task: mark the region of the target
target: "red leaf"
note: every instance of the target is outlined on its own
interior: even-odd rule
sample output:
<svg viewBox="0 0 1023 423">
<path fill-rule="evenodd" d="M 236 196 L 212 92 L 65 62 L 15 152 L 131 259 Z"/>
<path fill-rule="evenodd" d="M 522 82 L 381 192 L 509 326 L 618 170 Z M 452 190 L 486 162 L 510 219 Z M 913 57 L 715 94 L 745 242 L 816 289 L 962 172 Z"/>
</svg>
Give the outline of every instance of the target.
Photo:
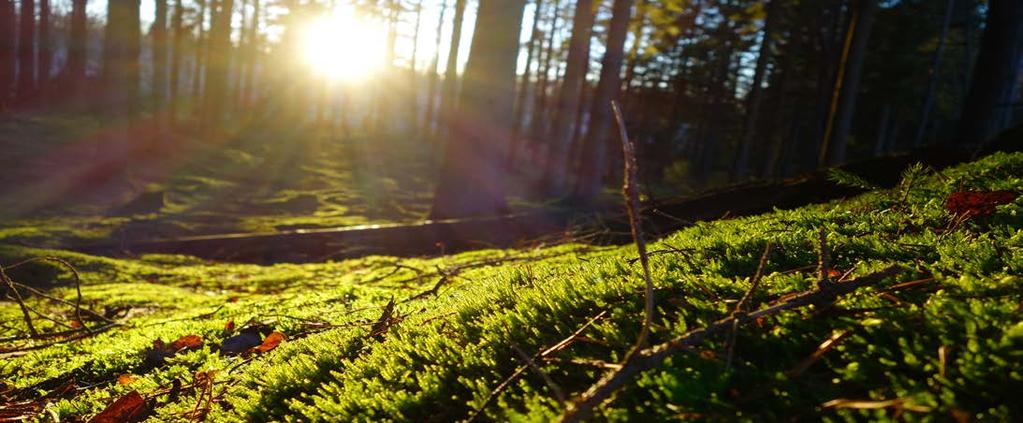
<svg viewBox="0 0 1023 423">
<path fill-rule="evenodd" d="M 1018 194 L 1010 191 L 961 191 L 950 194 L 945 203 L 946 210 L 955 215 L 971 217 L 976 216 L 985 216 L 993 214 L 996 206 L 1013 202 L 1017 198 Z"/>
<path fill-rule="evenodd" d="M 225 329 L 226 331 L 231 332 L 234 330 L 235 326 L 235 324 L 233 320 L 228 320 L 225 325 Z"/>
<path fill-rule="evenodd" d="M 135 422 L 140 421 L 145 417 L 148 412 L 148 408 L 143 397 L 136 391 L 132 391 L 117 400 L 91 419 L 89 423 L 112 423 Z"/>
<path fill-rule="evenodd" d="M 274 349 L 286 338 L 282 333 L 275 331 L 271 333 L 263 340 L 262 344 L 251 349 L 249 352 L 254 353 L 264 353 Z"/>
<path fill-rule="evenodd" d="M 175 353 L 185 350 L 200 349 L 203 345 L 203 339 L 197 335 L 187 335 L 180 338 L 172 343 L 171 348 Z"/>
<path fill-rule="evenodd" d="M 132 383 L 136 380 L 135 376 L 130 374 L 122 374 L 118 376 L 118 384 L 121 385 L 126 385 Z"/>
<path fill-rule="evenodd" d="M 836 278 L 842 276 L 842 272 L 836 269 L 830 268 L 832 269 L 828 269 L 827 274 L 828 278 Z"/>
</svg>

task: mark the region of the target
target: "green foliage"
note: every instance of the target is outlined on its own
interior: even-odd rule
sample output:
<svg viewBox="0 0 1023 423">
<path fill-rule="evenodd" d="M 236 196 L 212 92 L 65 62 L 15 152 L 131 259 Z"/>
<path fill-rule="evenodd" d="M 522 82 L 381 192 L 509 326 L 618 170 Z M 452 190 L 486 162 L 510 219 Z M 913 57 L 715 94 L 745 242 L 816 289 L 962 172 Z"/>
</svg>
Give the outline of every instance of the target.
<svg viewBox="0 0 1023 423">
<path fill-rule="evenodd" d="M 562 412 L 550 389 L 537 374 L 528 370 L 487 403 L 487 397 L 522 364 L 511 343 L 533 354 L 554 345 L 602 311 L 607 316 L 583 332 L 587 340 L 575 343 L 539 365 L 565 392 L 578 395 L 606 371 L 586 363 L 619 361 L 637 336 L 643 310 L 641 273 L 632 246 L 604 247 L 566 245 L 529 250 L 488 250 L 430 259 L 374 257 L 323 264 L 261 266 L 211 263 L 170 256 L 148 256 L 135 260 L 116 260 L 52 251 L 1 248 L 4 257 L 58 254 L 83 270 L 85 301 L 95 310 L 112 305 L 132 306 L 121 327 L 77 342 L 62 343 L 0 360 L 0 380 L 21 388 L 74 376 L 83 389 L 73 397 L 53 401 L 48 408 L 65 419 L 95 414 L 117 396 L 136 389 L 145 394 L 157 392 L 178 380 L 188 384 L 197 370 L 216 370 L 212 421 L 444 421 L 464 419 L 483 404 L 488 420 L 550 420 Z M 856 278 L 895 263 L 907 269 L 897 277 L 838 300 L 833 306 L 785 312 L 738 331 L 732 368 L 724 364 L 725 337 L 713 338 L 643 374 L 597 411 L 600 420 L 888 420 L 946 420 L 959 416 L 998 421 L 1020 420 L 1023 410 L 1014 398 L 1023 388 L 1023 329 L 1019 306 L 1023 297 L 1023 200 L 997 207 L 994 215 L 956 223 L 944 209 L 944 197 L 959 189 L 1023 191 L 1023 154 L 998 154 L 936 174 L 913 170 L 901 186 L 844 201 L 738 219 L 700 223 L 650 244 L 656 311 L 652 342 L 662 342 L 726 316 L 747 290 L 766 242 L 773 244 L 761 289 L 751 298 L 755 309 L 786 294 L 813 288 L 817 230 L 826 228 L 835 268 Z M 224 324 L 264 323 L 290 336 L 278 349 L 250 359 L 220 356 L 212 349 L 230 334 Z M 170 340 L 185 334 L 202 335 L 208 347 L 171 358 L 169 365 L 146 370 L 142 355 L 154 339 Z M 197 391 L 183 390 L 177 397 L 158 396 L 155 420 L 186 420 L 200 399 Z M 390 325 L 378 336 L 366 336 L 391 298 L 397 302 Z M 20 325 L 17 306 L 0 302 L 0 317 L 7 327 Z M 831 337 L 842 338 L 798 374 L 792 372 Z M 857 400 L 880 408 L 848 408 L 833 400 Z M 127 373 L 137 376 L 128 386 L 115 383 L 116 376 Z M 50 291 L 69 299 L 74 289 L 64 286 Z M 411 299 L 441 282 L 437 294 Z M 899 289 L 895 283 L 931 279 Z"/>
</svg>

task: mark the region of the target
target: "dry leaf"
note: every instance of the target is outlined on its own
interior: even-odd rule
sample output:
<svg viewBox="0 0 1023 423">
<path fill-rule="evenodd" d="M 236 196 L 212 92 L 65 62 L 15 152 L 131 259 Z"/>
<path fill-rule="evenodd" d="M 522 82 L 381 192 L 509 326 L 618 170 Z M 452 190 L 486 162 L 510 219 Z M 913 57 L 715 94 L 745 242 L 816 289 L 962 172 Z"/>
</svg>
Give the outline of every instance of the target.
<svg viewBox="0 0 1023 423">
<path fill-rule="evenodd" d="M 946 199 L 945 208 L 951 213 L 958 216 L 985 216 L 993 214 L 997 205 L 1007 204 L 1015 201 L 1018 195 L 1010 191 L 962 191 L 953 193 Z"/>
<path fill-rule="evenodd" d="M 148 408 L 144 399 L 137 391 L 132 391 L 117 400 L 91 419 L 89 423 L 116 423 L 135 422 L 140 421 L 145 418 L 148 413 Z"/>
<path fill-rule="evenodd" d="M 274 349 L 286 338 L 281 332 L 274 331 L 267 336 L 262 342 L 259 346 L 253 348 L 248 352 L 255 353 L 264 353 Z"/>
<path fill-rule="evenodd" d="M 128 374 L 122 374 L 118 376 L 118 384 L 121 385 L 125 385 L 133 383 L 136 379 L 134 375 Z"/>
<path fill-rule="evenodd" d="M 197 335 L 187 335 L 180 338 L 172 343 L 171 347 L 175 353 L 187 350 L 200 349 L 203 345 L 203 339 Z"/>
</svg>

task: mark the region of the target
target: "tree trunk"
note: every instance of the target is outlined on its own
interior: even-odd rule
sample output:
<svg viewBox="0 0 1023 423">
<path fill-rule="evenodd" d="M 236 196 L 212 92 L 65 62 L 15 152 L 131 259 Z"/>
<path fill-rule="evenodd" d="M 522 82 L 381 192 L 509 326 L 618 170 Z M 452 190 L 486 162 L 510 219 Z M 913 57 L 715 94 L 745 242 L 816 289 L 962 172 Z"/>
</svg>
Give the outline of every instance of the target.
<svg viewBox="0 0 1023 423">
<path fill-rule="evenodd" d="M 1016 0 L 989 0 L 985 28 L 983 33 L 970 87 L 964 104 L 957 137 L 959 143 L 970 145 L 983 145 L 1002 129 L 1004 108 L 1009 106 L 1010 96 L 1016 83 L 1021 46 L 1023 48 L 1023 2 Z"/>
<path fill-rule="evenodd" d="M 409 72 L 410 72 L 408 93 L 409 115 L 410 123 L 408 128 L 413 134 L 419 128 L 418 77 L 416 68 L 418 57 L 419 34 L 420 30 L 422 14 L 422 0 L 419 0 L 416 5 L 416 10 L 413 37 L 413 47 L 410 60 Z"/>
<path fill-rule="evenodd" d="M 50 22 L 51 14 L 50 0 L 39 0 L 39 33 L 37 53 L 37 61 L 39 65 L 38 74 L 38 80 L 37 84 L 40 98 L 44 101 L 48 101 L 49 89 L 49 83 L 51 78 L 53 54 Z"/>
<path fill-rule="evenodd" d="M 549 31 L 546 35 L 547 46 L 544 50 L 543 61 L 534 95 L 534 104 L 530 128 L 530 137 L 533 142 L 538 142 L 546 131 L 545 131 L 548 120 L 547 113 L 549 96 L 548 91 L 554 91 L 549 88 L 550 82 L 549 72 L 555 51 L 554 46 L 554 40 L 559 28 L 560 6 L 560 0 L 554 0 L 554 4 L 552 10 L 552 16 L 551 27 Z M 542 45 L 543 39 L 540 40 Z"/>
<path fill-rule="evenodd" d="M 252 16 L 248 31 L 247 43 L 245 47 L 244 61 L 243 65 L 246 69 L 244 81 L 241 83 L 239 91 L 239 103 L 241 107 L 246 108 L 250 106 L 256 97 L 257 67 L 260 49 L 260 34 L 259 30 L 261 11 L 261 7 L 260 0 L 253 0 L 253 5 Z"/>
<path fill-rule="evenodd" d="M 151 28 L 152 39 L 153 95 L 154 110 L 158 113 L 163 113 L 162 109 L 166 101 L 167 87 L 167 0 L 155 0 L 155 18 Z"/>
<path fill-rule="evenodd" d="M 12 0 L 0 0 L 0 113 L 4 112 L 8 107 L 10 103 L 12 87 L 15 81 L 16 69 L 16 52 L 17 48 L 16 39 L 16 22 L 15 7 Z"/>
<path fill-rule="evenodd" d="M 139 0 L 113 0 L 108 2 L 107 23 L 104 42 L 103 69 L 104 90 L 110 95 L 111 101 L 110 111 L 116 115 L 127 118 L 136 106 L 139 87 L 139 68 L 138 64 L 140 49 Z"/>
<path fill-rule="evenodd" d="M 925 94 L 916 135 L 914 141 L 914 147 L 918 147 L 922 145 L 925 133 L 933 106 L 935 93 L 939 76 L 939 68 L 943 56 L 945 44 L 955 2 L 955 0 L 947 0 L 942 26 L 939 35 L 938 44 L 933 57 L 933 62 L 929 70 L 929 79 L 927 89 Z"/>
<path fill-rule="evenodd" d="M 749 159 L 755 138 L 757 134 L 757 126 L 763 95 L 763 90 L 762 86 L 768 62 L 771 55 L 773 31 L 777 4 L 778 0 L 768 0 L 761 42 L 755 67 L 751 89 L 747 99 L 746 112 L 744 119 L 743 130 L 736 158 L 732 172 L 732 181 L 745 179 L 749 173 Z"/>
<path fill-rule="evenodd" d="M 474 32 L 459 105 L 459 115 L 453 124 L 430 216 L 435 219 L 497 214 L 506 212 L 504 171 L 502 150 L 506 147 L 511 133 L 517 57 L 525 0 L 481 0 L 477 15 L 476 28 L 481 29 Z"/>
<path fill-rule="evenodd" d="M 86 76 L 88 32 L 87 29 L 87 17 L 86 12 L 87 0 L 73 0 L 70 28 L 70 35 L 68 43 L 67 79 L 70 85 L 72 95 L 76 96 L 80 95 L 84 87 Z"/>
<path fill-rule="evenodd" d="M 201 113 L 201 96 L 203 84 L 203 71 L 206 67 L 208 44 L 208 35 L 205 29 L 205 22 L 208 8 L 207 3 L 214 0 L 197 0 L 200 6 L 196 21 L 197 33 L 195 47 L 195 54 L 192 73 L 190 100 L 191 111 L 194 116 L 199 116 Z"/>
<path fill-rule="evenodd" d="M 433 141 L 432 137 L 434 125 L 434 118 L 437 102 L 437 97 L 439 62 L 439 56 L 442 40 L 442 32 L 447 5 L 447 0 L 441 2 L 441 8 L 438 21 L 434 46 L 434 55 L 431 64 L 431 68 L 428 81 L 428 90 L 425 116 L 421 131 L 424 135 L 431 136 L 429 140 Z"/>
<path fill-rule="evenodd" d="M 229 60 L 231 53 L 231 21 L 233 6 L 233 0 L 216 0 L 210 10 L 212 18 L 208 48 L 209 52 L 205 78 L 206 84 L 203 116 L 204 120 L 203 126 L 206 133 L 211 134 L 220 128 L 224 114 L 226 102 L 229 65 Z"/>
<path fill-rule="evenodd" d="M 459 51 L 465 9 L 467 0 L 456 0 L 451 39 L 449 46 L 448 55 L 441 95 L 440 103 L 441 123 L 438 127 L 437 133 L 448 133 L 453 123 L 457 100 L 457 59 Z"/>
<path fill-rule="evenodd" d="M 632 90 L 632 84 L 635 77 L 635 71 L 639 58 L 644 36 L 644 29 L 646 24 L 647 8 L 647 4 L 648 0 L 640 0 L 636 7 L 637 11 L 637 18 L 634 24 L 633 33 L 633 39 L 626 60 L 626 64 L 625 77 L 623 81 L 624 93 L 622 99 L 622 104 L 623 114 L 627 107 Z"/>
<path fill-rule="evenodd" d="M 836 82 L 831 115 L 825 135 L 818 162 L 819 166 L 843 164 L 846 159 L 848 137 L 855 111 L 864 60 L 875 15 L 878 7 L 877 0 L 858 0 L 848 30 L 843 63 Z"/>
<path fill-rule="evenodd" d="M 19 102 L 24 102 L 29 101 L 35 90 L 35 85 L 36 63 L 34 51 L 35 31 L 35 11 L 34 0 L 21 0 L 18 51 L 19 60 L 18 77 L 18 81 L 16 89 Z"/>
<path fill-rule="evenodd" d="M 620 75 L 624 57 L 624 43 L 628 33 L 631 16 L 632 0 L 615 0 L 612 7 L 612 15 L 608 30 L 608 37 L 605 53 L 602 61 L 600 75 L 591 105 L 589 127 L 582 145 L 579 174 L 575 189 L 575 196 L 584 201 L 590 201 L 600 194 L 609 149 L 615 139 L 612 134 L 616 133 L 612 128 L 611 103 L 620 96 L 622 83 Z"/>
<path fill-rule="evenodd" d="M 531 74 L 531 70 L 536 52 L 539 48 L 538 43 L 540 38 L 538 26 L 542 13 L 543 0 L 536 0 L 533 16 L 530 38 L 527 44 L 525 67 L 519 81 L 514 113 L 512 134 L 508 151 L 508 156 L 507 164 L 509 168 L 513 168 L 515 164 L 519 147 L 521 135 L 524 125 L 523 119 L 527 108 L 527 104 Z"/>
<path fill-rule="evenodd" d="M 182 70 L 181 63 L 184 44 L 185 31 L 183 27 L 183 9 L 182 0 L 175 0 L 174 11 L 171 21 L 171 28 L 173 40 L 173 44 L 171 48 L 171 59 L 169 79 L 168 110 L 168 119 L 172 126 L 176 123 L 178 107 L 180 75 Z"/>
<path fill-rule="evenodd" d="M 585 77 L 585 70 L 589 57 L 589 48 L 595 15 L 592 0 L 577 0 L 564 78 L 561 84 L 552 127 L 549 139 L 551 148 L 550 159 L 547 163 L 544 180 L 548 196 L 561 197 L 567 194 L 568 158 L 573 131 L 573 124 L 576 118 L 582 87 Z"/>
</svg>

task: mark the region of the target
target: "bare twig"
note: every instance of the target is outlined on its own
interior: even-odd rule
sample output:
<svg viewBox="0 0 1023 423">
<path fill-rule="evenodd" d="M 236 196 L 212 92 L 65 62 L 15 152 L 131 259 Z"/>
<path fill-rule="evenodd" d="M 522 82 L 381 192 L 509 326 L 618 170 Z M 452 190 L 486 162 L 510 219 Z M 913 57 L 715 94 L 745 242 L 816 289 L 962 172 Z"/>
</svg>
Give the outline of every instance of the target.
<svg viewBox="0 0 1023 423">
<path fill-rule="evenodd" d="M 751 281 L 751 285 L 744 295 L 736 305 L 733 312 L 733 316 L 743 313 L 745 313 L 754 293 L 760 285 L 771 249 L 771 244 L 769 241 L 766 245 L 758 264 L 758 267 Z M 736 319 L 729 336 L 726 348 L 726 369 L 730 369 L 731 367 L 738 328 L 739 319 Z"/>
<path fill-rule="evenodd" d="M 567 337 L 533 357 L 533 360 L 539 359 L 543 359 L 560 351 L 566 348 L 570 345 L 580 336 L 582 332 L 607 314 L 607 310 L 602 312 L 590 319 L 577 330 Z M 520 375 L 526 370 L 527 365 L 521 365 L 517 369 L 492 391 L 488 395 L 481 404 L 470 416 L 466 421 L 471 422 L 480 416 L 490 402 L 501 393 Z"/>
<path fill-rule="evenodd" d="M 520 357 L 525 363 L 529 367 L 542 378 L 554 394 L 560 405 L 563 405 L 565 401 L 565 396 L 560 388 L 550 377 L 547 373 L 542 370 L 528 354 L 519 347 L 517 343 L 511 341 L 511 347 Z"/>
<path fill-rule="evenodd" d="M 809 305 L 832 301 L 838 297 L 851 293 L 859 288 L 875 284 L 898 273 L 902 268 L 894 264 L 878 272 L 848 281 L 831 284 L 825 288 L 806 291 L 792 296 L 786 301 L 760 309 L 751 313 L 723 318 L 706 327 L 691 331 L 677 338 L 641 351 L 619 370 L 608 373 L 586 391 L 574 404 L 570 405 L 562 417 L 562 421 L 574 422 L 585 420 L 591 416 L 593 409 L 602 403 L 634 377 L 648 370 L 658 366 L 671 355 L 686 351 L 710 337 L 730 329 L 738 319 L 740 326 L 761 318 L 777 314 L 781 312 Z"/>
<path fill-rule="evenodd" d="M 81 316 L 81 304 L 82 300 L 81 287 L 81 278 L 76 268 L 65 260 L 57 257 L 48 256 L 25 259 L 12 265 L 4 266 L 2 270 L 7 270 L 16 268 L 20 266 L 35 262 L 46 261 L 50 261 L 58 264 L 68 269 L 74 278 L 76 292 L 75 313 L 76 318 L 85 328 L 85 323 Z M 4 278 L 10 279 L 4 273 Z"/>
<path fill-rule="evenodd" d="M 798 377 L 808 369 L 843 339 L 852 332 L 849 330 L 842 330 L 842 331 L 832 334 L 828 339 L 821 343 L 813 353 L 787 372 L 786 375 L 790 378 L 794 378 Z"/>
<path fill-rule="evenodd" d="M 818 288 L 823 289 L 832 283 L 828 274 L 831 266 L 830 260 L 831 262 L 830 252 L 827 243 L 827 237 L 825 229 L 822 227 L 819 231 L 818 268 L 817 266 L 818 280 Z"/>
<path fill-rule="evenodd" d="M 35 328 L 28 308 L 25 304 L 20 294 L 17 290 L 12 280 L 7 275 L 3 267 L 0 265 L 0 277 L 7 286 L 9 292 L 7 296 L 16 302 L 19 306 L 30 335 L 34 337 L 38 336 L 38 332 Z"/>
<path fill-rule="evenodd" d="M 627 209 L 632 233 L 637 249 L 644 276 L 645 286 L 645 312 L 641 330 L 633 347 L 625 356 L 623 363 L 628 362 L 632 356 L 639 352 L 646 344 L 653 318 L 654 307 L 653 288 L 649 267 L 649 260 L 642 228 L 639 200 L 638 183 L 638 170 L 633 143 L 628 136 L 623 116 L 616 102 L 612 101 L 611 105 L 614 115 L 622 144 L 625 167 L 624 174 L 623 195 Z"/>
</svg>

